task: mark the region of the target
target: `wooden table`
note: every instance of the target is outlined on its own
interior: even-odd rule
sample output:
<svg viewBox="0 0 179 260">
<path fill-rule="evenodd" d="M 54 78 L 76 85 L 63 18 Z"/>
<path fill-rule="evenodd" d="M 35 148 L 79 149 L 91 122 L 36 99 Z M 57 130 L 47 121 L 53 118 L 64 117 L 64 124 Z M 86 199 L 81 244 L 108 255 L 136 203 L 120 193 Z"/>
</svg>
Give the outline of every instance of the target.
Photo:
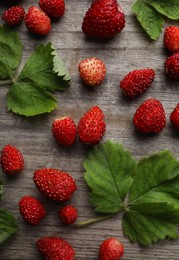
<svg viewBox="0 0 179 260">
<path fill-rule="evenodd" d="M 163 34 L 156 43 L 149 40 L 138 24 L 131 11 L 132 0 L 120 0 L 126 16 L 126 26 L 120 34 L 107 42 L 87 41 L 81 30 L 81 26 L 84 15 L 92 0 L 66 0 L 66 12 L 64 16 L 59 22 L 53 23 L 51 33 L 43 39 L 39 39 L 28 33 L 24 23 L 17 28 L 24 46 L 22 63 L 24 63 L 37 44 L 51 41 L 65 61 L 69 69 L 72 80 L 71 86 L 66 92 L 58 93 L 58 108 L 50 114 L 31 118 L 25 118 L 7 112 L 5 101 L 8 88 L 4 86 L 0 90 L 0 105 L 1 109 L 0 118 L 0 140 L 1 148 L 9 143 L 18 147 L 22 152 L 25 158 L 25 172 L 14 178 L 8 178 L 1 172 L 5 187 L 4 196 L 1 206 L 13 212 L 18 222 L 19 227 L 18 232 L 1 247 L 0 260 L 31 260 L 42 259 L 35 245 L 35 241 L 41 236 L 59 235 L 69 241 L 76 250 L 76 259 L 97 259 L 99 246 L 104 239 L 112 236 L 117 237 L 125 244 L 124 260 L 160 259 L 179 260 L 179 240 L 161 242 L 146 248 L 141 247 L 136 244 L 131 244 L 127 238 L 122 235 L 121 218 L 120 214 L 111 219 L 80 229 L 63 226 L 58 218 L 57 212 L 61 205 L 48 200 L 37 191 L 32 179 L 34 170 L 44 167 L 50 167 L 62 169 L 70 173 L 77 180 L 78 189 L 70 203 L 77 207 L 79 212 L 79 222 L 96 216 L 88 202 L 88 190 L 83 178 L 83 162 L 88 150 L 78 142 L 70 149 L 64 149 L 56 143 L 51 133 L 51 124 L 55 118 L 69 115 L 73 117 L 76 123 L 85 111 L 94 105 L 99 105 L 106 115 L 107 131 L 104 140 L 110 139 L 122 143 L 126 148 L 130 149 L 137 159 L 163 149 L 170 149 L 178 159 L 179 157 L 179 136 L 172 128 L 169 122 L 169 115 L 179 100 L 178 82 L 168 82 L 164 74 L 164 62 L 167 57 L 167 53 L 163 46 Z M 151 137 L 145 137 L 136 133 L 132 123 L 133 114 L 138 106 L 145 100 L 152 97 L 159 99 L 162 103 L 165 109 L 167 117 L 167 125 L 161 134 Z M 143 95 L 131 102 L 126 100 L 119 89 L 119 82 L 127 72 L 137 68 L 144 68 L 151 67 L 156 70 L 156 78 L 150 89 Z M 107 69 L 107 76 L 102 85 L 94 90 L 90 90 L 83 85 L 78 74 L 78 64 L 83 58 L 95 56 L 105 61 Z M 35 196 L 44 202 L 48 213 L 45 219 L 37 227 L 31 227 L 24 222 L 19 214 L 18 205 L 20 198 L 25 195 Z M 26 9 L 38 1 L 20 1 Z M 5 9 L 1 6 L 1 13 Z"/>
</svg>

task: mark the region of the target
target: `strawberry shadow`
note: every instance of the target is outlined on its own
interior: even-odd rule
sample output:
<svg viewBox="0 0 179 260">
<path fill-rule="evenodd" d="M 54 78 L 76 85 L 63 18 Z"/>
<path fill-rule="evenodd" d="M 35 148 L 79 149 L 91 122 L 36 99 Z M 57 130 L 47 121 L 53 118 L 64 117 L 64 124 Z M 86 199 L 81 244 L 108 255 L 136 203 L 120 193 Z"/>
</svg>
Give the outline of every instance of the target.
<svg viewBox="0 0 179 260">
<path fill-rule="evenodd" d="M 119 86 L 119 100 L 120 104 L 124 104 L 128 106 L 127 107 L 133 106 L 135 105 L 137 110 L 137 108 L 138 108 L 140 104 L 141 104 L 146 100 L 148 99 L 148 95 L 150 90 L 150 88 L 152 88 L 152 86 L 144 92 L 141 94 L 133 98 L 131 98 L 126 95 L 125 94 Z"/>
<path fill-rule="evenodd" d="M 3 180 L 4 185 L 7 185 L 4 183 L 8 182 L 6 183 L 12 183 L 12 181 L 14 185 L 15 184 L 17 183 L 18 184 L 20 179 L 22 178 L 22 174 L 24 174 L 25 170 L 24 168 L 24 170 L 16 174 L 7 174 L 2 171 L 1 172 L 1 176 Z"/>
<path fill-rule="evenodd" d="M 142 133 L 138 131 L 137 130 L 134 125 L 133 127 L 133 133 L 135 137 L 138 141 L 146 141 L 146 138 L 150 139 L 151 138 L 153 139 L 158 137 L 161 133 L 162 132 L 158 133 Z"/>
<path fill-rule="evenodd" d="M 80 88 L 84 89 L 91 93 L 95 93 L 96 94 L 98 89 L 99 89 L 101 85 L 97 86 L 94 87 L 86 84 L 81 80 L 79 80 L 80 82 L 79 81 Z"/>
<path fill-rule="evenodd" d="M 16 5 L 21 4 L 22 1 L 20 0 L 13 0 L 13 2 L 12 4 L 12 0 L 1 0 L 0 2 L 0 6 L 8 8 L 6 7 L 10 7 Z"/>
<path fill-rule="evenodd" d="M 119 33 L 110 38 L 106 38 L 102 39 L 97 37 L 93 37 L 85 35 L 84 34 L 84 39 L 86 42 L 99 44 L 101 45 L 105 45 L 103 44 L 107 45 L 114 41 L 118 36 L 119 38 L 119 34 L 121 33 Z"/>
<path fill-rule="evenodd" d="M 172 79 L 168 77 L 167 76 L 164 70 L 163 75 L 163 76 L 165 79 L 166 86 L 170 86 L 167 88 L 174 90 L 176 90 L 178 93 L 179 85 L 178 84 L 179 80 L 177 79 Z M 179 99 L 178 102 L 179 104 Z"/>
<path fill-rule="evenodd" d="M 179 129 L 175 128 L 171 123 L 170 126 L 169 125 L 171 132 L 170 131 L 172 138 L 176 138 L 178 141 L 179 135 Z"/>
<path fill-rule="evenodd" d="M 35 34 L 29 31 L 27 32 L 29 39 L 30 37 L 30 41 L 31 39 L 34 40 L 41 41 L 45 39 L 49 40 L 48 39 L 48 38 L 50 34 L 50 33 L 47 35 L 41 35 Z"/>
</svg>

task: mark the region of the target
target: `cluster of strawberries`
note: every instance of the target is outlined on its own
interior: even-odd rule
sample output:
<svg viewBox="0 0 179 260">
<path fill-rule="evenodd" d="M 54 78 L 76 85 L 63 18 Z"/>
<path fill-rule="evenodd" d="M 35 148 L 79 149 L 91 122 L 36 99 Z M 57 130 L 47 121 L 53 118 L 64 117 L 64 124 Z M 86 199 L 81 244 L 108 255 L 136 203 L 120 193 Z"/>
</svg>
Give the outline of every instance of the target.
<svg viewBox="0 0 179 260">
<path fill-rule="evenodd" d="M 77 188 L 76 184 L 74 180 L 68 173 L 55 169 L 48 169 L 43 169 L 35 170 L 33 178 L 34 182 L 39 190 L 42 194 L 51 199 L 56 201 L 63 202 L 69 200 Z M 44 259 L 55 260 L 60 260 L 64 259 L 69 260 L 75 260 L 75 250 L 67 241 L 60 237 L 54 236 L 49 236 L 47 237 L 42 237 L 36 241 L 36 245 L 38 249 L 43 255 Z M 19 209 L 21 214 L 23 218 L 28 224 L 32 225 L 36 225 L 44 218 L 46 214 L 46 210 L 43 204 L 37 198 L 29 196 L 24 196 L 19 202 Z M 24 167 L 24 160 L 23 156 L 19 150 L 15 147 L 11 145 L 6 145 L 3 149 L 1 153 L 0 163 L 3 171 L 4 172 L 9 175 L 15 175 L 23 171 Z M 124 246 L 118 239 L 114 238 L 110 238 L 105 240 L 104 240 L 100 246 L 98 259 L 101 260 L 107 259 L 109 260 L 116 259 L 120 259 L 124 252 Z M 78 212 L 76 208 L 70 205 L 62 207 L 59 211 L 59 216 L 63 223 L 63 224 L 67 225 L 71 224 L 75 222 L 78 216 Z"/>
<path fill-rule="evenodd" d="M 62 145 L 66 147 L 71 146 L 78 137 L 82 143 L 90 145 L 95 145 L 100 142 L 105 132 L 106 128 L 105 120 L 103 112 L 98 106 L 94 106 L 82 116 L 77 127 L 71 117 L 67 116 L 59 119 L 55 119 L 52 125 L 52 132 L 56 140 Z M 87 11 L 83 20 L 82 31 L 86 36 L 104 39 L 110 38 L 121 31 L 125 25 L 125 18 L 122 10 L 116 0 L 95 0 Z M 15 6 L 11 7 L 3 13 L 2 19 L 10 26 L 16 26 L 24 19 L 26 25 L 30 32 L 40 35 L 46 35 L 50 32 L 51 26 L 51 20 L 60 18 L 65 13 L 65 4 L 64 0 L 39 0 L 39 7 L 31 6 L 26 14 L 24 9 L 20 6 Z M 39 169 L 34 172 L 33 180 L 38 189 L 47 197 L 60 202 L 69 200 L 77 188 L 75 181 L 68 173 L 55 169 Z M 158 133 L 166 126 L 166 118 L 164 109 L 160 101 L 155 99 L 148 99 L 138 107 L 134 115 L 133 122 L 137 130 L 143 133 Z M 155 71 L 150 68 L 146 68 L 129 72 L 120 82 L 120 87 L 125 95 L 131 99 L 135 98 L 147 90 L 151 85 L 155 77 Z M 37 242 L 37 247 L 43 255 L 45 259 L 54 260 L 64 259 L 69 260 L 73 260 L 75 256 L 75 252 L 71 245 L 63 239 L 58 237 L 42 237 Z M 179 79 L 179 28 L 175 26 L 171 26 L 165 29 L 164 40 L 164 45 L 173 54 L 165 61 L 165 69 L 167 77 L 171 79 Z M 102 61 L 96 58 L 89 58 L 80 62 L 79 67 L 79 74 L 84 83 L 90 86 L 95 87 L 101 84 L 105 77 L 106 73 L 106 66 Z M 20 212 L 24 220 L 33 225 L 37 225 L 46 215 L 46 211 L 44 205 L 34 197 L 26 196 L 20 200 L 19 205 Z M 11 175 L 21 172 L 24 168 L 24 160 L 19 150 L 11 145 L 6 145 L 2 151 L 1 156 L 1 167 L 4 172 Z M 111 238 L 104 241 L 100 246 L 99 257 L 100 260 L 119 260 L 124 252 L 123 246 L 116 238 Z M 70 204 L 61 208 L 58 214 L 64 224 L 71 224 L 75 222 L 78 216 L 78 210 Z M 179 130 L 179 103 L 170 116 L 170 120 L 175 127 Z"/>
<path fill-rule="evenodd" d="M 167 58 L 165 62 L 165 68 L 166 74 L 169 78 L 174 79 L 179 79 L 179 27 L 175 26 L 170 26 L 166 28 L 164 34 L 164 44 L 166 48 L 172 55 Z"/>
<path fill-rule="evenodd" d="M 34 172 L 33 180 L 39 190 L 47 197 L 53 200 L 61 202 L 69 200 L 77 188 L 75 181 L 68 173 L 55 169 L 39 169 Z M 44 257 L 44 259 L 54 260 L 65 259 L 73 260 L 75 256 L 75 251 L 69 243 L 63 239 L 59 237 L 41 237 L 36 243 L 37 247 Z M 44 206 L 41 201 L 34 197 L 30 196 L 24 196 L 19 202 L 19 208 L 21 215 L 26 222 L 31 225 L 36 225 L 44 218 L 46 214 L 46 210 Z M 2 149 L 0 161 L 3 172 L 9 175 L 14 175 L 20 173 L 24 168 L 24 160 L 23 156 L 19 150 L 15 147 L 11 145 L 7 145 Z M 78 216 L 78 212 L 76 208 L 71 205 L 66 205 L 60 209 L 58 214 L 63 224 L 67 225 L 71 224 L 75 222 Z"/>
<path fill-rule="evenodd" d="M 78 135 L 80 141 L 85 144 L 92 145 L 99 143 L 105 133 L 106 127 L 104 119 L 104 115 L 102 111 L 98 106 L 94 106 L 81 117 L 77 128 L 72 118 L 66 117 L 59 119 L 55 119 L 52 125 L 52 132 L 56 140 L 65 147 L 72 145 L 75 141 Z M 33 177 L 33 181 L 40 192 L 45 196 L 53 200 L 60 202 L 68 201 L 76 190 L 77 186 L 75 181 L 69 173 L 60 170 L 48 168 L 35 170 Z M 71 245 L 67 241 L 60 237 L 50 236 L 52 237 L 41 237 L 36 243 L 37 247 L 44 257 L 44 259 L 55 260 L 66 259 L 73 260 L 75 256 L 75 251 Z M 46 215 L 46 209 L 42 202 L 36 198 L 31 196 L 23 196 L 19 202 L 19 210 L 22 217 L 29 225 L 37 225 Z M 9 175 L 15 175 L 24 170 L 24 159 L 22 153 L 15 147 L 11 145 L 6 145 L 2 150 L 0 160 L 1 167 L 4 172 Z M 99 259 L 103 260 L 108 251 L 110 252 L 109 257 L 114 256 L 121 257 L 124 252 L 124 248 L 120 241 L 115 238 L 111 238 L 106 240 L 101 244 L 99 252 Z M 78 211 L 73 205 L 67 205 L 60 208 L 58 215 L 64 225 L 74 224 L 78 216 Z"/>
<path fill-rule="evenodd" d="M 48 169 L 44 168 L 35 171 L 33 178 L 35 184 L 39 191 L 47 197 L 53 200 L 61 202 L 66 201 L 70 199 L 77 188 L 75 181 L 69 174 L 63 171 L 55 169 Z M 2 149 L 0 161 L 1 167 L 4 172 L 9 175 L 15 175 L 19 173 L 24 170 L 24 159 L 22 153 L 15 147 L 11 145 L 7 145 Z M 46 211 L 44 206 L 38 199 L 28 196 L 24 196 L 19 202 L 19 206 L 20 212 L 22 216 L 25 221 L 32 225 L 36 225 L 46 216 Z M 68 205 L 61 208 L 58 215 L 64 224 L 71 224 L 75 222 L 78 215 L 77 209 L 70 205 Z"/>
<path fill-rule="evenodd" d="M 16 26 L 20 24 L 22 20 L 24 20 L 27 27 L 30 32 L 35 34 L 44 36 L 48 34 L 50 32 L 51 28 L 51 20 L 56 19 L 58 19 L 62 17 L 65 11 L 65 4 L 64 0 L 40 0 L 39 3 L 39 7 L 34 6 L 30 6 L 26 14 L 24 8 L 21 6 L 13 6 L 3 12 L 2 19 L 10 26 Z"/>
<path fill-rule="evenodd" d="M 6 10 L 3 14 L 2 19 L 10 26 L 17 26 L 23 19 L 29 31 L 35 34 L 45 36 L 50 32 L 51 28 L 51 21 L 58 19 L 62 17 L 65 11 L 65 0 L 39 0 L 39 4 L 40 8 L 35 6 L 29 7 L 28 11 L 25 15 L 25 9 L 21 6 L 13 6 Z M 118 4 L 116 0 L 96 0 L 98 1 L 93 1 L 92 5 L 86 13 L 83 20 L 82 26 L 82 30 L 85 35 L 89 37 L 95 37 L 104 39 L 109 38 L 120 32 L 124 28 L 125 24 L 125 19 L 124 14 L 121 8 Z M 98 17 L 98 19 L 95 18 Z"/>
<path fill-rule="evenodd" d="M 166 124 L 166 118 L 164 109 L 160 101 L 156 99 L 152 98 L 142 103 L 138 108 L 135 113 L 133 118 L 133 122 L 137 130 L 142 133 L 158 133 L 162 131 Z M 125 95 L 131 100 L 145 92 L 151 85 L 154 80 L 155 76 L 155 71 L 150 68 L 145 68 L 143 69 L 133 70 L 126 75 L 120 82 L 119 86 Z M 179 79 L 179 27 L 174 26 L 170 26 L 165 29 L 164 38 L 164 44 L 168 51 L 175 53 L 166 59 L 165 66 L 166 76 L 171 79 L 175 80 Z M 106 75 L 106 67 L 104 63 L 100 60 L 96 58 L 89 58 L 80 62 L 79 66 L 79 70 L 80 76 L 84 83 L 92 87 L 95 87 L 101 84 L 104 79 Z M 179 104 L 176 105 L 170 116 L 170 120 L 173 126 L 179 131 Z"/>
<path fill-rule="evenodd" d="M 52 125 L 52 132 L 56 140 L 65 147 L 71 146 L 75 141 L 78 135 L 80 141 L 85 144 L 92 145 L 96 145 L 101 141 L 106 129 L 106 125 L 103 112 L 98 106 L 94 106 L 81 117 L 77 128 L 71 117 L 64 117 L 60 119 L 55 119 Z M 75 181 L 69 174 L 63 171 L 55 169 L 48 169 L 44 168 L 35 171 L 33 178 L 35 184 L 39 190 L 41 192 L 47 197 L 57 201 L 62 202 L 69 200 L 74 192 L 77 188 Z M 1 152 L 0 162 L 3 172 L 9 175 L 15 175 L 24 169 L 24 159 L 20 151 L 15 147 L 11 145 L 6 145 Z M 37 224 L 46 216 L 46 211 L 42 203 L 35 198 L 25 196 L 20 200 L 19 205 L 21 214 L 25 221 L 33 225 Z M 78 214 L 77 210 L 73 206 L 69 205 L 60 209 L 59 216 L 64 224 L 71 224 L 76 221 Z"/>
<path fill-rule="evenodd" d="M 56 140 L 62 145 L 66 147 L 71 146 L 76 141 L 77 135 L 82 144 L 95 145 L 99 143 L 105 133 L 106 129 L 106 125 L 103 111 L 97 106 L 94 106 L 83 115 L 78 124 L 78 126 L 76 126 L 74 121 L 71 117 L 67 116 L 59 119 L 55 119 L 53 123 L 52 130 L 52 132 Z"/>
<path fill-rule="evenodd" d="M 146 133 L 157 133 L 163 130 L 166 124 L 166 118 L 164 109 L 160 101 L 155 99 L 148 99 L 139 106 L 134 115 L 133 122 L 136 128 L 139 132 Z M 153 81 L 155 77 L 155 73 L 153 69 L 148 68 L 141 70 L 135 70 L 126 75 L 120 83 L 120 87 L 128 98 L 132 99 L 146 91 Z M 176 80 L 179 79 L 179 27 L 174 26 L 170 26 L 165 29 L 164 36 L 164 44 L 167 50 L 173 54 L 166 59 L 165 64 L 165 68 L 166 76 L 170 79 Z M 179 131 L 179 104 L 176 105 L 170 116 L 170 121 L 175 128 Z"/>
</svg>

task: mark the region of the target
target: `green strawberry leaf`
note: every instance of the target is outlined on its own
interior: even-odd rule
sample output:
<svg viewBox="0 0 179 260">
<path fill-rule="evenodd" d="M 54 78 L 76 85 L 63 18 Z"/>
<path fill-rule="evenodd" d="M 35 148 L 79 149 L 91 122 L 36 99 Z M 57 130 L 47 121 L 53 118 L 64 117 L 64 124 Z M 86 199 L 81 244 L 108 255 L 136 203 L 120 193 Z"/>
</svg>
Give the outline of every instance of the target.
<svg viewBox="0 0 179 260">
<path fill-rule="evenodd" d="M 18 115 L 33 116 L 40 114 L 50 112 L 55 108 L 57 107 L 57 101 L 55 97 L 46 91 L 46 89 L 44 88 L 29 82 L 30 83 L 22 82 L 18 82 L 13 84 L 13 85 L 10 89 L 7 95 L 7 106 L 9 111 L 11 110 L 15 113 L 20 114 Z"/>
<path fill-rule="evenodd" d="M 132 9 L 132 10 L 136 16 L 139 22 L 143 28 L 150 37 L 152 40 L 156 40 L 159 36 L 162 30 L 162 28 L 164 21 L 163 19 L 155 9 L 147 2 L 143 0 L 138 0 L 133 4 Z"/>
<path fill-rule="evenodd" d="M 85 173 L 84 178 L 91 191 L 89 203 L 94 207 L 96 212 L 107 214 L 113 214 L 123 210 L 124 212 L 122 222 L 124 234 L 129 238 L 131 242 L 138 242 L 145 246 L 166 238 L 179 238 L 176 227 L 179 222 L 179 161 L 167 150 L 143 158 L 136 164 L 130 153 L 123 148 L 120 144 L 107 141 L 107 142 L 91 149 L 88 154 L 87 158 L 84 162 Z M 77 224 L 81 226 L 101 220 L 104 218 L 96 218 L 94 219 Z"/>
<path fill-rule="evenodd" d="M 149 215 L 141 214 L 140 212 L 132 211 L 129 210 L 124 214 L 122 223 L 123 227 L 124 234 L 129 238 L 131 242 L 135 242 L 137 241 L 142 245 L 146 246 L 151 244 L 153 242 L 157 242 L 158 240 L 162 240 L 166 238 L 178 238 L 178 236 L 176 232 L 176 224 L 172 222 L 173 221 L 161 217 L 161 218 L 154 217 Z"/>
<path fill-rule="evenodd" d="M 53 53 L 52 51 L 53 59 L 53 69 L 54 73 L 58 75 L 59 79 L 63 80 L 63 84 L 67 84 L 65 85 L 68 86 L 70 84 L 71 80 L 69 73 L 69 72 L 66 67 L 64 62 L 59 56 L 56 50 L 54 49 Z"/>
<path fill-rule="evenodd" d="M 18 34 L 14 31 L 5 26 L 4 27 L 0 27 L 0 79 L 5 80 L 5 79 L 9 79 L 13 77 L 13 74 L 15 70 L 19 64 L 21 60 L 22 52 L 22 44 L 20 41 Z"/>
<path fill-rule="evenodd" d="M 17 224 L 15 219 L 13 215 L 6 210 L 4 209 L 0 209 L 0 244 L 1 244 L 13 234 L 17 231 Z"/>
<path fill-rule="evenodd" d="M 22 55 L 22 43 L 21 43 L 17 33 L 5 26 L 0 28 L 0 85 L 7 84 L 13 84 L 7 95 L 7 104 L 8 110 L 20 115 L 33 116 L 44 113 L 50 112 L 57 107 L 57 100 L 51 93 L 58 91 L 62 91 L 69 87 L 71 79 L 70 78 L 69 73 L 63 61 L 54 49 L 51 43 L 44 45 L 42 44 L 36 47 L 19 75 L 15 75 L 15 71 L 20 62 Z"/>
<path fill-rule="evenodd" d="M 65 88 L 69 86 L 70 80 L 69 74 L 65 66 L 65 65 L 54 49 L 51 43 L 50 43 L 46 45 L 46 46 L 42 44 L 36 47 L 36 48 L 28 60 L 21 72 L 18 78 L 18 81 L 27 82 L 31 82 L 39 86 L 44 87 L 47 91 L 52 92 L 59 90 L 64 90 Z"/>
<path fill-rule="evenodd" d="M 137 173 L 132 184 L 129 196 L 129 202 L 136 200 L 142 196 L 155 187 L 164 182 L 172 179 L 179 175 L 179 162 L 173 156 L 169 151 L 165 150 L 160 153 L 154 154 L 153 155 L 149 157 L 143 158 L 138 162 L 137 167 Z"/>
<path fill-rule="evenodd" d="M 179 1 L 177 0 L 150 0 L 147 2 L 157 10 L 157 12 L 158 12 L 167 17 L 171 19 L 175 20 L 179 19 Z"/>
<path fill-rule="evenodd" d="M 169 151 L 162 151 L 162 152 L 140 160 L 137 165 L 136 174 L 132 185 L 129 192 L 129 198 L 127 210 L 123 217 L 123 225 L 124 233 L 132 242 L 137 241 L 143 245 L 149 245 L 153 242 L 166 238 L 177 238 L 176 227 L 176 223 L 179 223 L 179 163 L 172 155 Z"/>
<path fill-rule="evenodd" d="M 90 203 L 95 207 L 95 211 L 100 213 L 111 214 L 116 213 L 123 208 L 123 202 L 130 187 L 132 183 L 132 176 L 135 172 L 135 168 L 136 164 L 131 155 L 129 151 L 125 150 L 122 145 L 108 141 L 107 142 L 91 149 L 88 154 L 88 158 L 84 162 L 84 167 L 86 171 L 84 177 L 86 182 L 91 189 L 90 198 Z"/>
</svg>

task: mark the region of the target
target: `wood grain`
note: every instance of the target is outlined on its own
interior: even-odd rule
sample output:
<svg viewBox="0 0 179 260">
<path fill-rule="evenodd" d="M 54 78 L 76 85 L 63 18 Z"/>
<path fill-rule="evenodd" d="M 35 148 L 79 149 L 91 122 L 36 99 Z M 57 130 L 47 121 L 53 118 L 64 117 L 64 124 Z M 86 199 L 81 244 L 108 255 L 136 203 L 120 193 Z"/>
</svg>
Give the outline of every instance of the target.
<svg viewBox="0 0 179 260">
<path fill-rule="evenodd" d="M 19 228 L 18 232 L 1 247 L 0 254 L 0 260 L 31 260 L 42 259 L 35 247 L 35 242 L 40 236 L 53 235 L 58 235 L 68 240 L 76 250 L 76 259 L 97 259 L 99 246 L 104 239 L 111 236 L 119 237 L 125 246 L 124 260 L 161 259 L 179 260 L 179 240 L 161 242 L 146 248 L 141 247 L 136 244 L 131 244 L 128 239 L 124 237 L 122 231 L 120 214 L 111 219 L 80 229 L 63 226 L 58 218 L 57 213 L 61 205 L 47 200 L 36 189 L 32 179 L 34 170 L 44 167 L 60 168 L 70 173 L 78 183 L 78 190 L 71 201 L 79 210 L 79 222 L 95 216 L 88 202 L 88 191 L 83 178 L 83 162 L 88 150 L 78 142 L 71 148 L 67 150 L 56 144 L 51 133 L 51 124 L 54 118 L 66 115 L 72 116 L 77 123 L 84 112 L 94 105 L 99 105 L 103 110 L 106 116 L 107 130 L 104 140 L 111 139 L 122 143 L 126 148 L 130 149 L 137 159 L 163 149 L 170 149 L 178 159 L 179 157 L 179 136 L 171 127 L 169 121 L 169 115 L 179 100 L 179 82 L 170 82 L 166 80 L 164 73 L 164 64 L 167 54 L 163 46 L 163 34 L 156 43 L 149 40 L 138 24 L 131 11 L 132 0 L 120 1 L 126 15 L 126 26 L 122 32 L 108 42 L 89 41 L 84 36 L 81 30 L 81 26 L 84 14 L 91 4 L 91 0 L 66 0 L 66 12 L 64 16 L 59 22 L 53 23 L 51 32 L 45 39 L 39 39 L 28 33 L 24 23 L 17 28 L 24 46 L 22 66 L 37 44 L 51 41 L 57 49 L 59 54 L 64 58 L 69 69 L 72 79 L 72 85 L 66 92 L 58 93 L 59 107 L 50 114 L 37 117 L 32 119 L 20 117 L 6 111 L 6 99 L 7 87 L 0 87 L 0 105 L 1 109 L 0 116 L 0 140 L 1 148 L 8 143 L 15 145 L 21 150 L 25 158 L 25 171 L 20 175 L 14 178 L 8 178 L 1 172 L 5 187 L 4 198 L 1 206 L 13 212 L 18 222 Z M 144 137 L 136 133 L 132 124 L 133 115 L 137 107 L 145 100 L 152 97 L 159 99 L 162 103 L 165 109 L 167 117 L 167 125 L 163 132 L 153 137 Z M 151 88 L 143 95 L 131 102 L 127 101 L 121 93 L 118 87 L 119 83 L 123 76 L 132 69 L 150 67 L 156 69 L 156 78 Z M 94 91 L 85 87 L 79 78 L 78 71 L 78 63 L 84 58 L 92 56 L 100 57 L 105 63 L 107 68 L 107 76 L 103 84 Z M 47 216 L 38 227 L 32 227 L 24 223 L 19 213 L 18 202 L 23 195 L 34 195 L 44 202 L 48 212 Z M 31 5 L 37 5 L 37 1 L 31 0 L 27 1 L 18 1 L 27 9 Z M 1 6 L 1 15 L 5 7 Z"/>
</svg>

